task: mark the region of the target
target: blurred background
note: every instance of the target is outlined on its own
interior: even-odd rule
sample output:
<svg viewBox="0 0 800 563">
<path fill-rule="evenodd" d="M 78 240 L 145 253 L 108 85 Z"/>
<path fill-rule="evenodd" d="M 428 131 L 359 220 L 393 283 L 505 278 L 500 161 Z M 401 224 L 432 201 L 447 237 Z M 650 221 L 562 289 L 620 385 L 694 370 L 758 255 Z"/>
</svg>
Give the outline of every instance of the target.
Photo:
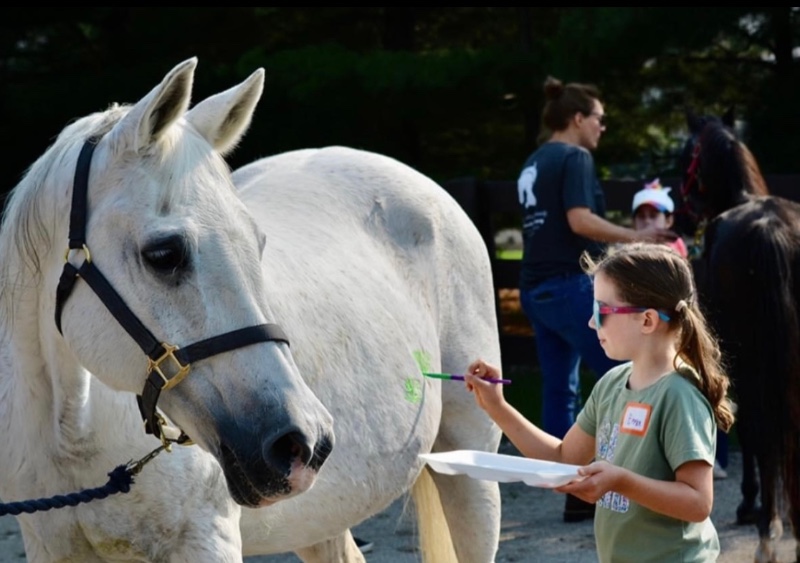
<svg viewBox="0 0 800 563">
<path fill-rule="evenodd" d="M 602 91 L 610 124 L 595 156 L 602 178 L 636 179 L 675 174 L 676 153 L 686 137 L 684 109 L 719 114 L 732 107 L 745 138 L 767 174 L 794 173 L 800 145 L 797 48 L 800 30 L 797 7 L 583 8 L 430 7 L 394 8 L 225 8 L 31 7 L 0 9 L 0 134 L 4 140 L 0 167 L 0 193 L 7 192 L 70 120 L 117 103 L 137 102 L 177 63 L 197 55 L 195 101 L 234 85 L 262 65 L 266 70 L 266 88 L 249 134 L 228 161 L 235 167 L 257 158 L 293 149 L 338 144 L 372 150 L 393 156 L 441 182 L 460 177 L 514 180 L 524 159 L 536 146 L 545 77 L 595 83 Z"/>
</svg>

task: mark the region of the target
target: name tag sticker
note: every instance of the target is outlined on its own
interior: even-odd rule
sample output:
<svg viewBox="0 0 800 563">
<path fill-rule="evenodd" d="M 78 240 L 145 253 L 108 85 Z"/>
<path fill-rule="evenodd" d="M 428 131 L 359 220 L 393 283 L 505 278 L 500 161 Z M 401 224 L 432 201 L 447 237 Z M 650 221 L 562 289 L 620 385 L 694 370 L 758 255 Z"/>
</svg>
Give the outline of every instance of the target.
<svg viewBox="0 0 800 563">
<path fill-rule="evenodd" d="M 652 407 L 650 405 L 633 402 L 628 402 L 625 407 L 622 418 L 620 431 L 624 433 L 632 434 L 641 436 L 645 435 L 649 424 Z"/>
</svg>

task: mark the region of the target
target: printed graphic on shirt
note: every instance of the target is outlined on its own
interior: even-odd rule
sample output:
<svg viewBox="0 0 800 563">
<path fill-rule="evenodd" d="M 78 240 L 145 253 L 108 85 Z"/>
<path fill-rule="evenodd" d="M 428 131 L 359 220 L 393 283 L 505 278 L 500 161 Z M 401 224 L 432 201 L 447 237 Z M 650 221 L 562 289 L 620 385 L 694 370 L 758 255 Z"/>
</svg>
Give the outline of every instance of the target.
<svg viewBox="0 0 800 563">
<path fill-rule="evenodd" d="M 548 215 L 548 211 L 538 211 L 525 216 L 522 227 L 524 232 L 531 230 L 535 231 L 539 229 L 544 224 L 546 219 Z"/>
<path fill-rule="evenodd" d="M 535 184 L 538 173 L 537 170 L 537 163 L 535 163 L 531 166 L 527 167 L 522 171 L 518 180 L 518 194 L 520 204 L 526 208 L 536 206 L 536 198 L 533 192 L 533 188 Z"/>
<path fill-rule="evenodd" d="M 600 426 L 597 433 L 596 444 L 597 457 L 613 463 L 614 459 L 614 455 L 616 447 L 619 427 L 616 424 L 612 425 L 610 421 L 605 420 Z"/>
<path fill-rule="evenodd" d="M 604 420 L 599 427 L 596 436 L 596 448 L 597 458 L 613 463 L 615 453 L 621 426 L 617 423 L 612 424 L 609 420 Z M 624 513 L 628 511 L 630 507 L 630 502 L 628 498 L 613 491 L 608 491 L 604 496 L 599 499 L 597 503 L 600 507 L 620 513 Z"/>
<path fill-rule="evenodd" d="M 642 436 L 646 434 L 652 408 L 651 406 L 643 403 L 629 402 L 624 408 L 621 424 L 621 432 Z"/>
</svg>

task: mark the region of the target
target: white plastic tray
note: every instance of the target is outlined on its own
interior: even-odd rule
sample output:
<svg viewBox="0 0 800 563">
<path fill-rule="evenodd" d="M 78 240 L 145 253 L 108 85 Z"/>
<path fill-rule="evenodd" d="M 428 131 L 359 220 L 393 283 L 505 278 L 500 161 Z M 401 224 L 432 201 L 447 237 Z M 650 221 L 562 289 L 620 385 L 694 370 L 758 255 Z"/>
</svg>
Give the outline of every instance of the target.
<svg viewBox="0 0 800 563">
<path fill-rule="evenodd" d="M 472 450 L 457 450 L 448 452 L 424 454 L 418 455 L 436 472 L 453 475 L 464 474 L 476 479 L 504 482 L 521 481 L 530 486 L 549 488 L 554 488 L 582 478 L 577 472 L 578 466 L 522 457 Z"/>
</svg>

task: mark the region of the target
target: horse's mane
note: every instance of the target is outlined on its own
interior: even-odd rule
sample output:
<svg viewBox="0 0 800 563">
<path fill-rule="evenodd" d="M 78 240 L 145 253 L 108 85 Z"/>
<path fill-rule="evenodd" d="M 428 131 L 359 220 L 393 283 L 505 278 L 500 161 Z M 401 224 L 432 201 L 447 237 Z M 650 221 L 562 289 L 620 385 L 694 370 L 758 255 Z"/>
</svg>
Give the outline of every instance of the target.
<svg viewBox="0 0 800 563">
<path fill-rule="evenodd" d="M 701 175 L 705 184 L 727 188 L 732 196 L 734 192 L 742 192 L 753 195 L 768 195 L 769 191 L 759 166 L 753 154 L 732 129 L 717 120 L 710 120 L 705 126 L 701 134 Z"/>
<path fill-rule="evenodd" d="M 754 156 L 747 146 L 743 142 L 739 141 L 737 145 L 741 155 L 741 163 L 744 169 L 743 174 L 748 180 L 746 184 L 752 188 L 751 192 L 755 195 L 768 195 L 769 191 L 768 187 L 758 164 Z"/>
<path fill-rule="evenodd" d="M 44 201 L 40 201 L 42 191 L 46 188 L 52 170 L 68 162 L 73 163 L 77 160 L 77 152 L 88 137 L 106 132 L 125 114 L 125 108 L 116 105 L 107 111 L 90 115 L 73 122 L 62 131 L 48 149 L 28 168 L 20 182 L 9 193 L 0 228 L 0 253 L 6 257 L 12 243 L 22 255 L 35 256 L 31 251 L 41 247 L 32 242 L 38 240 L 46 229 L 41 228 L 46 220 L 43 212 L 45 208 L 53 208 Z M 71 164 L 66 169 L 75 165 Z"/>
<path fill-rule="evenodd" d="M 54 230 L 48 226 L 56 224 L 57 215 L 69 212 L 57 206 L 66 198 L 54 198 L 48 190 L 48 184 L 54 181 L 52 175 L 55 168 L 73 169 L 79 150 L 86 138 L 107 132 L 127 111 L 130 107 L 114 104 L 108 110 L 80 118 L 63 129 L 52 144 L 26 171 L 21 180 L 8 194 L 0 228 L 0 299 L 7 319 L 13 319 L 14 298 L 10 298 L 18 287 L 31 287 L 39 275 L 41 255 L 49 251 L 52 242 L 47 235 Z"/>
<path fill-rule="evenodd" d="M 11 296 L 17 288 L 34 286 L 41 271 L 41 260 L 56 244 L 68 242 L 52 240 L 52 227 L 69 215 L 69 199 L 63 196 L 64 182 L 71 183 L 79 153 L 84 142 L 90 137 L 107 133 L 132 109 L 130 105 L 113 104 L 109 109 L 80 118 L 65 127 L 51 145 L 26 171 L 21 181 L 9 192 L 0 230 L 0 301 L 6 309 L 0 311 L 5 319 L 15 318 L 10 309 L 16 300 Z M 208 143 L 185 143 L 186 135 L 174 128 L 163 134 L 151 161 L 154 166 L 165 156 L 180 153 L 185 157 L 172 163 L 171 173 L 180 178 L 199 161 L 208 158 Z M 163 205 L 167 207 L 178 191 L 165 189 Z M 180 128 L 191 136 L 201 138 L 192 128 Z M 117 154 L 121 147 L 111 146 L 110 151 Z M 221 177 L 228 169 L 216 168 Z"/>
</svg>

